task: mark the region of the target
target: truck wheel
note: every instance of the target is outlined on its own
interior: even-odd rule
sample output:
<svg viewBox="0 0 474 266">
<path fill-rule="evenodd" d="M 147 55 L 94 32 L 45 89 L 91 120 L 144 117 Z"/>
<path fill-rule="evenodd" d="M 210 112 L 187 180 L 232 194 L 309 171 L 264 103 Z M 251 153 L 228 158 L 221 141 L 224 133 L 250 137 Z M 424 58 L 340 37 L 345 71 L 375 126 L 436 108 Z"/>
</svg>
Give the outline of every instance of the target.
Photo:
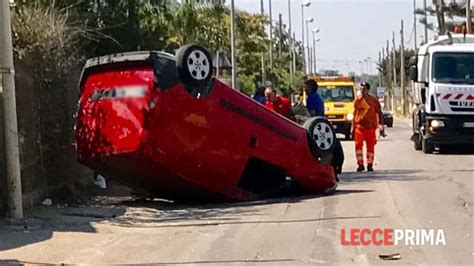
<svg viewBox="0 0 474 266">
<path fill-rule="evenodd" d="M 429 154 L 433 153 L 434 149 L 434 145 L 427 140 L 426 139 L 422 139 L 421 144 L 422 142 L 422 149 L 425 154 Z"/>
<path fill-rule="evenodd" d="M 314 117 L 309 119 L 305 122 L 303 126 L 307 131 L 309 140 L 308 141 L 310 150 L 315 157 L 323 164 L 329 165 L 332 161 L 333 153 L 336 143 L 336 135 L 333 128 L 330 123 L 326 118 L 320 117 Z"/>
<path fill-rule="evenodd" d="M 193 95 L 199 93 L 199 95 L 205 93 L 210 90 L 213 67 L 211 57 L 208 51 L 204 48 L 198 45 L 185 45 L 178 50 L 176 56 L 176 62 L 179 79 Z"/>
<path fill-rule="evenodd" d="M 422 143 L 421 136 L 419 133 L 415 138 L 413 142 L 414 142 L 414 149 L 417 150 L 422 150 Z"/>
</svg>

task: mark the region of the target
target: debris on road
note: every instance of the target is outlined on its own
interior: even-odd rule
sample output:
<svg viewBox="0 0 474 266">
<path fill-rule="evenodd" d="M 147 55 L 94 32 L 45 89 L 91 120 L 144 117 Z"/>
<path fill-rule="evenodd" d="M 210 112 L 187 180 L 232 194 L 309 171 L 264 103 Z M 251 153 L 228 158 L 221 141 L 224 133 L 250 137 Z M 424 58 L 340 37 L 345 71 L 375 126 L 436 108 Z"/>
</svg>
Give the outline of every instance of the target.
<svg viewBox="0 0 474 266">
<path fill-rule="evenodd" d="M 400 253 L 395 253 L 393 254 L 383 255 L 379 255 L 379 258 L 383 260 L 400 260 L 401 258 L 401 257 Z"/>
<path fill-rule="evenodd" d="M 94 183 L 99 187 L 103 189 L 106 189 L 107 187 L 106 180 L 103 176 L 99 174 L 96 179 Z"/>
<path fill-rule="evenodd" d="M 48 198 L 46 199 L 42 202 L 42 205 L 47 206 L 51 206 L 52 204 L 52 200 Z"/>
</svg>

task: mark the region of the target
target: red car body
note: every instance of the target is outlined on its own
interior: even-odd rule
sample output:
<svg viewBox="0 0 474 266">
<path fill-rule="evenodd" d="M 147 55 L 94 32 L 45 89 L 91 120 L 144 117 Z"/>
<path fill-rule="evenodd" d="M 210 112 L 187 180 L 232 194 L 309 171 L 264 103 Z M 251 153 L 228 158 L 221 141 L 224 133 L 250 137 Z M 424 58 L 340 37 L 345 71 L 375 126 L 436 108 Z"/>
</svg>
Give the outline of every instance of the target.
<svg viewBox="0 0 474 266">
<path fill-rule="evenodd" d="M 81 92 L 76 128 L 76 141 L 78 160 L 108 178 L 117 180 L 132 187 L 144 189 L 160 197 L 174 199 L 229 200 L 251 200 L 263 197 L 262 189 L 252 189 L 245 184 L 259 179 L 271 182 L 273 172 L 277 170 L 277 175 L 289 176 L 301 186 L 309 191 L 322 192 L 337 186 L 336 177 L 332 166 L 322 164 L 314 157 L 309 148 L 307 131 L 299 125 L 264 107 L 248 97 L 216 80 L 213 80 L 208 95 L 194 97 L 179 80 L 175 72 L 175 57 L 169 54 L 158 52 L 135 52 L 89 60 L 84 69 L 80 84 Z M 250 164 L 261 176 L 248 174 Z"/>
</svg>

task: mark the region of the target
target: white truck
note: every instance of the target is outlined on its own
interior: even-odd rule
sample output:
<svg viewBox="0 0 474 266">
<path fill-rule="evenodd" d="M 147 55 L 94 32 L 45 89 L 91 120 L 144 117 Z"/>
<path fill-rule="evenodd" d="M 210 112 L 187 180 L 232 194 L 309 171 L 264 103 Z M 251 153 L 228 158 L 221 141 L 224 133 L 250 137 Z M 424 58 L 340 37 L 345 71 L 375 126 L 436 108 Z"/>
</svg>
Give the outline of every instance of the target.
<svg viewBox="0 0 474 266">
<path fill-rule="evenodd" d="M 412 139 L 416 150 L 421 150 L 425 153 L 432 153 L 435 149 L 447 144 L 463 145 L 468 144 L 474 144 L 474 34 L 449 34 L 438 38 L 421 46 L 417 51 L 417 55 L 411 58 L 409 72 L 410 78 L 414 83 L 413 93 L 416 106 L 413 111 L 413 134 Z"/>
</svg>

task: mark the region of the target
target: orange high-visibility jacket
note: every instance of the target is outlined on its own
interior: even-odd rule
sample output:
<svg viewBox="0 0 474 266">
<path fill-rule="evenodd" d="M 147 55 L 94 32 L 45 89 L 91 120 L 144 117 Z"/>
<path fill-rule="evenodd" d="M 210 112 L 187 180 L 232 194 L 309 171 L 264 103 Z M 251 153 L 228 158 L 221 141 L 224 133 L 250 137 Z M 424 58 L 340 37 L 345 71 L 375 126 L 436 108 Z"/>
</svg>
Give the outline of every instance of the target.
<svg viewBox="0 0 474 266">
<path fill-rule="evenodd" d="M 357 97 L 354 103 L 354 118 L 353 123 L 355 128 L 359 127 L 367 129 L 377 129 L 379 122 L 379 115 L 381 112 L 381 107 L 380 103 L 377 98 L 370 95 L 366 95 L 365 97 Z"/>
</svg>

